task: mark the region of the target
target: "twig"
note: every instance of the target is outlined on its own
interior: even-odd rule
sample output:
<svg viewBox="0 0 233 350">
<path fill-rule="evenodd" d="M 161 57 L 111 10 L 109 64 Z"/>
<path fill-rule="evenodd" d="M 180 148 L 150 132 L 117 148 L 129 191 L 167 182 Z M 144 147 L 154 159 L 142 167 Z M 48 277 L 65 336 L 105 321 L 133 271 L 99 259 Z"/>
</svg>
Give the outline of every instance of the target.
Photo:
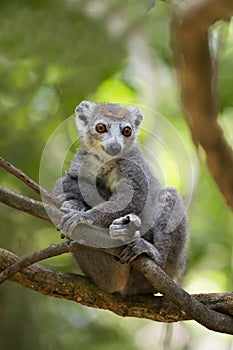
<svg viewBox="0 0 233 350">
<path fill-rule="evenodd" d="M 44 199 L 48 200 L 51 203 L 58 207 L 60 207 L 62 203 L 50 193 L 39 185 L 27 175 L 19 169 L 17 168 L 9 162 L 7 161 L 2 157 L 0 157 L 0 166 L 19 179 L 23 182 L 29 187 L 37 193 L 41 195 Z"/>
<path fill-rule="evenodd" d="M 73 242 L 65 242 L 58 244 L 53 244 L 46 248 L 28 255 L 8 267 L 0 273 L 0 284 L 9 279 L 13 276 L 18 272 L 22 271 L 29 266 L 39 261 L 59 255 L 66 253 L 71 252 L 78 249 L 80 245 L 75 241 L 71 241 Z"/>
</svg>

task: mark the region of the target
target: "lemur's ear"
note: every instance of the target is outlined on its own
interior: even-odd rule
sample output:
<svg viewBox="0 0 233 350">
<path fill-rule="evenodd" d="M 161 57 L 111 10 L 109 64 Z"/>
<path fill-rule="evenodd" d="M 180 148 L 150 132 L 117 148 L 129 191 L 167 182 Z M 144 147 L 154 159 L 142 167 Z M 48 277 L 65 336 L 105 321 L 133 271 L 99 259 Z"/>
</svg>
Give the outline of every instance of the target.
<svg viewBox="0 0 233 350">
<path fill-rule="evenodd" d="M 95 103 L 83 100 L 75 109 L 76 115 L 75 121 L 77 127 L 80 132 L 81 133 L 86 132 L 87 127 L 89 120 L 92 115 L 94 107 L 95 107 Z"/>
<path fill-rule="evenodd" d="M 134 123 L 136 127 L 139 126 L 143 119 L 143 117 L 141 113 L 139 108 L 134 106 L 129 106 L 128 108 L 133 117 Z"/>
</svg>

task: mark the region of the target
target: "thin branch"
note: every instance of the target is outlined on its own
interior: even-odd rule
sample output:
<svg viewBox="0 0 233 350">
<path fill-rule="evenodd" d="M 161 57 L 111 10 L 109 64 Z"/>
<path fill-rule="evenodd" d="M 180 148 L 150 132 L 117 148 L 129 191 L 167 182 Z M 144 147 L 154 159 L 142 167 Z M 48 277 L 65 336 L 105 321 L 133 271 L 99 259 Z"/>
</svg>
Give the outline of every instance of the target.
<svg viewBox="0 0 233 350">
<path fill-rule="evenodd" d="M 7 161 L 2 157 L 0 157 L 0 166 L 19 179 L 37 193 L 40 194 L 43 198 L 47 200 L 51 203 L 58 207 L 60 207 L 62 203 L 50 193 L 46 190 L 40 186 L 33 180 L 23 172 L 19 169 L 17 168 L 8 161 Z"/>
<path fill-rule="evenodd" d="M 190 316 L 175 303 L 162 296 L 136 296 L 128 298 L 123 298 L 117 294 L 107 294 L 101 291 L 86 277 L 73 274 L 50 270 L 35 264 L 22 272 L 24 273 L 18 273 L 11 279 L 26 287 L 43 294 L 55 297 L 74 301 L 90 307 L 105 309 L 109 310 L 121 316 L 144 318 L 161 322 L 174 322 L 186 320 L 191 320 Z M 207 294 L 193 295 L 192 297 L 204 304 L 209 308 L 233 316 L 233 293 L 225 293 L 221 294 Z M 12 253 L 4 249 L 0 249 L 0 271 L 19 261 L 18 257 Z"/>
<path fill-rule="evenodd" d="M 200 144 L 206 152 L 206 160 L 211 174 L 225 198 L 228 205 L 233 209 L 233 152 L 231 148 L 227 143 L 220 127 L 217 123 L 217 111 L 216 104 L 217 98 L 214 67 L 209 49 L 209 42 L 208 33 L 209 27 L 219 20 L 229 20 L 233 13 L 233 1 L 225 0 L 205 0 L 181 4 L 184 6 L 178 8 L 174 16 L 172 29 L 173 33 L 173 47 L 177 70 L 182 90 L 182 100 L 187 121 L 192 134 L 193 140 L 196 145 Z"/>
<path fill-rule="evenodd" d="M 76 241 L 68 242 L 70 241 L 58 244 L 51 244 L 49 247 L 39 251 L 37 251 L 33 253 L 26 256 L 8 267 L 0 273 L 0 284 L 9 279 L 17 273 L 22 271 L 26 268 L 35 263 L 39 261 L 69 252 L 71 252 L 78 249 L 79 245 Z"/>
<path fill-rule="evenodd" d="M 0 185 L 0 202 L 1 202 L 15 209 L 20 210 L 31 215 L 42 219 L 47 221 L 51 221 L 51 216 L 54 220 L 58 221 L 61 215 L 61 211 L 60 210 L 48 205 L 48 204 L 40 202 L 26 196 L 21 195 L 4 187 Z M 49 218 L 48 214 L 48 211 L 50 216 Z"/>
<path fill-rule="evenodd" d="M 48 204 L 40 202 L 25 196 L 23 196 L 8 189 L 0 185 L 0 201 L 9 206 L 14 208 L 25 212 L 33 216 L 35 216 L 47 221 L 51 221 L 56 227 L 58 227 L 62 216 L 64 213 L 58 209 Z M 106 235 L 100 227 L 96 227 L 91 229 L 91 227 L 88 228 L 88 233 L 87 230 L 86 225 L 79 225 L 77 234 L 78 240 L 84 244 L 94 246 L 98 245 L 106 248 L 116 245 L 116 241 L 108 235 Z M 98 240 L 96 239 L 98 235 Z"/>
</svg>

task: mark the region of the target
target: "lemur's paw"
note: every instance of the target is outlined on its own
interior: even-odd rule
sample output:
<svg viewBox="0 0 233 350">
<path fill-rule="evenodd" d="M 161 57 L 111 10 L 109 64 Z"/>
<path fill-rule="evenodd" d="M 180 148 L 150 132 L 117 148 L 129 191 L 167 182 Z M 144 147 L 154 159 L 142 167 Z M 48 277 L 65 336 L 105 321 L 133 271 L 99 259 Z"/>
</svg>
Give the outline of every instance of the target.
<svg viewBox="0 0 233 350">
<path fill-rule="evenodd" d="M 60 223 L 57 230 L 62 231 L 62 232 L 65 236 L 71 239 L 72 239 L 72 234 L 74 230 L 78 224 L 82 224 L 91 225 L 91 222 L 85 218 L 85 213 L 77 210 L 69 209 L 65 209 L 66 213 L 62 216 Z"/>
<path fill-rule="evenodd" d="M 153 246 L 142 238 L 137 238 L 132 242 L 128 244 L 124 247 L 122 249 L 119 257 L 120 261 L 122 264 L 126 264 L 130 263 L 141 254 L 145 254 L 150 258 L 157 263 L 158 261 L 158 253 L 154 246 Z"/>
<path fill-rule="evenodd" d="M 140 237 L 140 233 L 141 221 L 139 217 L 137 215 L 133 214 L 129 214 L 127 215 L 114 220 L 110 226 L 109 229 L 110 234 L 111 238 L 115 239 L 119 239 L 123 241 L 126 241 L 134 239 L 138 237 Z"/>
</svg>

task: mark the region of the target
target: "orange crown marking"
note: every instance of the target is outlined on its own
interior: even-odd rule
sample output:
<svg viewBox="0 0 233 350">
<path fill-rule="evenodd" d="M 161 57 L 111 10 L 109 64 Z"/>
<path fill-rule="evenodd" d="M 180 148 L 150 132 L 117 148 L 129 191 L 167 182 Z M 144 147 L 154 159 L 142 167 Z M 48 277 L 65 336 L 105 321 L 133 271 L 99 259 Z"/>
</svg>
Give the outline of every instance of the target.
<svg viewBox="0 0 233 350">
<path fill-rule="evenodd" d="M 112 112 L 105 106 L 99 106 L 97 107 L 106 117 L 117 118 L 122 119 L 128 112 L 128 110 L 124 108 L 120 108 L 116 114 Z"/>
</svg>

